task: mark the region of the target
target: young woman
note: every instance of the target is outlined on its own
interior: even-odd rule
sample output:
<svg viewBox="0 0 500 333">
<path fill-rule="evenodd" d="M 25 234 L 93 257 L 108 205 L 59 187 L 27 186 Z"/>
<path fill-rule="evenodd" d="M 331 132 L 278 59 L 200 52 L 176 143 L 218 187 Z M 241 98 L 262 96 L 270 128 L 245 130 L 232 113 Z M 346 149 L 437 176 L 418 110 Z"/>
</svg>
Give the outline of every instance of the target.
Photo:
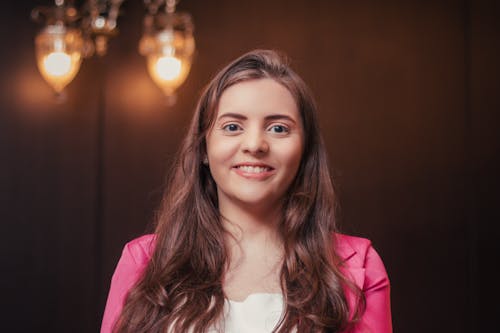
<svg viewBox="0 0 500 333">
<path fill-rule="evenodd" d="M 113 276 L 102 325 L 101 332 L 253 332 L 360 332 L 392 333 L 389 294 L 389 282 L 382 262 L 368 240 L 335 233 L 334 192 L 328 168 L 324 145 L 320 135 L 314 102 L 305 84 L 280 55 L 273 51 L 255 50 L 238 58 L 218 73 L 203 92 L 174 168 L 158 219 L 155 234 L 143 236 L 127 244 Z"/>
</svg>

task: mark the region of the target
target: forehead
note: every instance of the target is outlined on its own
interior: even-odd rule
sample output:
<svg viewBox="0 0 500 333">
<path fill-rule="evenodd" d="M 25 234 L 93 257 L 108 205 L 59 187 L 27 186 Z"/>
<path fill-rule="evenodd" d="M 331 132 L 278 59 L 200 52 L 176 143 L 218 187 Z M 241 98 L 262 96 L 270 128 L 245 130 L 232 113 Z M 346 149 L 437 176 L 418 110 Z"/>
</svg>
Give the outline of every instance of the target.
<svg viewBox="0 0 500 333">
<path fill-rule="evenodd" d="M 294 118 L 300 118 L 297 104 L 294 97 L 286 87 L 272 79 L 266 78 L 245 81 L 232 85 L 223 92 L 219 101 L 217 111 L 217 117 L 226 112 L 236 112 L 248 115 L 257 115 L 270 113 L 283 113 Z"/>
</svg>

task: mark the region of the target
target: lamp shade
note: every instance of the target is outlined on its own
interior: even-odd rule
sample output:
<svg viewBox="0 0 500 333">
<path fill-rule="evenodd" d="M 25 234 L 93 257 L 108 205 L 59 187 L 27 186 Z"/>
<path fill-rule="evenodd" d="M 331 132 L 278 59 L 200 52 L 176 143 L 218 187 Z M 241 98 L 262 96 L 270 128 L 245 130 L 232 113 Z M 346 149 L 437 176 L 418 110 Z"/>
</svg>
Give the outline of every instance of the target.
<svg viewBox="0 0 500 333">
<path fill-rule="evenodd" d="M 35 38 L 35 50 L 38 68 L 42 76 L 47 82 L 57 93 L 61 93 L 64 88 L 71 82 L 78 72 L 81 64 L 84 42 L 79 30 L 67 28 L 63 24 L 47 25 Z"/>
<path fill-rule="evenodd" d="M 193 55 L 195 50 L 195 41 L 193 35 L 193 25 L 190 16 L 186 14 L 169 13 L 159 18 L 159 29 L 152 29 L 146 30 L 139 44 L 139 52 L 146 57 L 146 61 L 149 74 L 153 80 L 167 96 L 173 96 L 177 88 L 184 82 L 188 75 L 191 67 Z"/>
</svg>

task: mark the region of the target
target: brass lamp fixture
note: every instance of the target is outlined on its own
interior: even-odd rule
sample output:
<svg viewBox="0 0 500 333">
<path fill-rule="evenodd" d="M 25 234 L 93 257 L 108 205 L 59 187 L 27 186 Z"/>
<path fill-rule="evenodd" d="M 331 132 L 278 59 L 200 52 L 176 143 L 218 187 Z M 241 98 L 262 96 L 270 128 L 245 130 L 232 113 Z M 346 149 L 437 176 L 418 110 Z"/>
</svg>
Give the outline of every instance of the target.
<svg viewBox="0 0 500 333">
<path fill-rule="evenodd" d="M 37 35 L 35 39 L 35 50 L 38 68 L 43 77 L 47 82 L 55 91 L 58 96 L 61 96 L 64 87 L 73 80 L 79 69 L 85 49 L 85 43 L 81 31 L 75 28 L 75 24 L 77 20 L 77 10 L 72 6 L 66 6 L 63 1 L 55 1 L 55 7 L 43 7 L 35 8 L 32 12 L 32 19 L 40 21 L 45 21 L 45 26 Z"/>
<path fill-rule="evenodd" d="M 175 91 L 185 80 L 190 70 L 195 47 L 195 43 L 193 35 L 194 26 L 190 15 L 186 13 L 176 13 L 175 8 L 178 1 L 174 0 L 167 0 L 165 1 L 145 1 L 148 5 L 148 13 L 144 19 L 144 33 L 139 44 L 139 50 L 140 54 L 146 57 L 147 67 L 150 75 L 154 81 L 164 93 L 167 98 L 167 104 L 174 104 L 176 99 Z M 160 11 L 164 5 L 164 12 Z"/>
<path fill-rule="evenodd" d="M 77 74 L 83 59 L 93 55 L 104 56 L 107 51 L 108 40 L 118 33 L 117 20 L 123 0 L 86 0 L 80 9 L 75 7 L 74 1 L 68 0 L 55 0 L 53 7 L 36 7 L 32 12 L 32 19 L 45 25 L 35 37 L 35 50 L 38 68 L 42 76 L 54 90 L 59 98 L 63 97 L 63 90 L 74 78 Z M 146 57 L 147 69 L 154 82 L 158 85 L 167 98 L 167 102 L 171 105 L 175 103 L 175 91 L 185 80 L 189 73 L 195 48 L 193 33 L 194 28 L 190 14 L 184 13 L 176 13 L 175 9 L 179 0 L 144 0 L 147 9 L 147 13 L 144 19 L 144 33 L 139 43 L 139 52 Z"/>
</svg>

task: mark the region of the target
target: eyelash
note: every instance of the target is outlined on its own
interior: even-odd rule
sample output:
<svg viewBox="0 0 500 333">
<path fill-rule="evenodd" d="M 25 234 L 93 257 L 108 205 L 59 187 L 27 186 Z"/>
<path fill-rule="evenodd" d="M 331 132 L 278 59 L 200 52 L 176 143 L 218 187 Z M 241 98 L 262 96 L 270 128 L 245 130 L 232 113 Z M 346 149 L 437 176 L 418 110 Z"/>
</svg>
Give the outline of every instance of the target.
<svg viewBox="0 0 500 333">
<path fill-rule="evenodd" d="M 233 123 L 230 123 L 223 125 L 221 129 L 228 132 L 235 132 L 242 129 L 240 125 Z M 236 128 L 232 130 L 229 129 L 230 126 L 235 126 Z"/>
<path fill-rule="evenodd" d="M 286 126 L 281 124 L 277 124 L 273 125 L 268 129 L 271 130 L 274 128 L 279 128 L 283 130 L 282 132 L 274 132 L 276 131 L 272 132 L 275 133 L 280 134 L 287 133 L 291 130 Z"/>
<path fill-rule="evenodd" d="M 290 130 L 288 126 L 281 124 L 275 124 L 271 126 L 266 130 L 273 132 L 271 133 L 280 134 L 284 134 L 289 133 Z M 243 129 L 239 124 L 233 123 L 227 123 L 229 124 L 224 124 L 221 128 L 222 130 L 230 133 L 234 133 Z M 282 130 L 282 132 L 278 132 L 272 130 L 277 129 L 278 128 Z M 230 130 L 231 127 L 235 127 L 231 129 Z"/>
</svg>

